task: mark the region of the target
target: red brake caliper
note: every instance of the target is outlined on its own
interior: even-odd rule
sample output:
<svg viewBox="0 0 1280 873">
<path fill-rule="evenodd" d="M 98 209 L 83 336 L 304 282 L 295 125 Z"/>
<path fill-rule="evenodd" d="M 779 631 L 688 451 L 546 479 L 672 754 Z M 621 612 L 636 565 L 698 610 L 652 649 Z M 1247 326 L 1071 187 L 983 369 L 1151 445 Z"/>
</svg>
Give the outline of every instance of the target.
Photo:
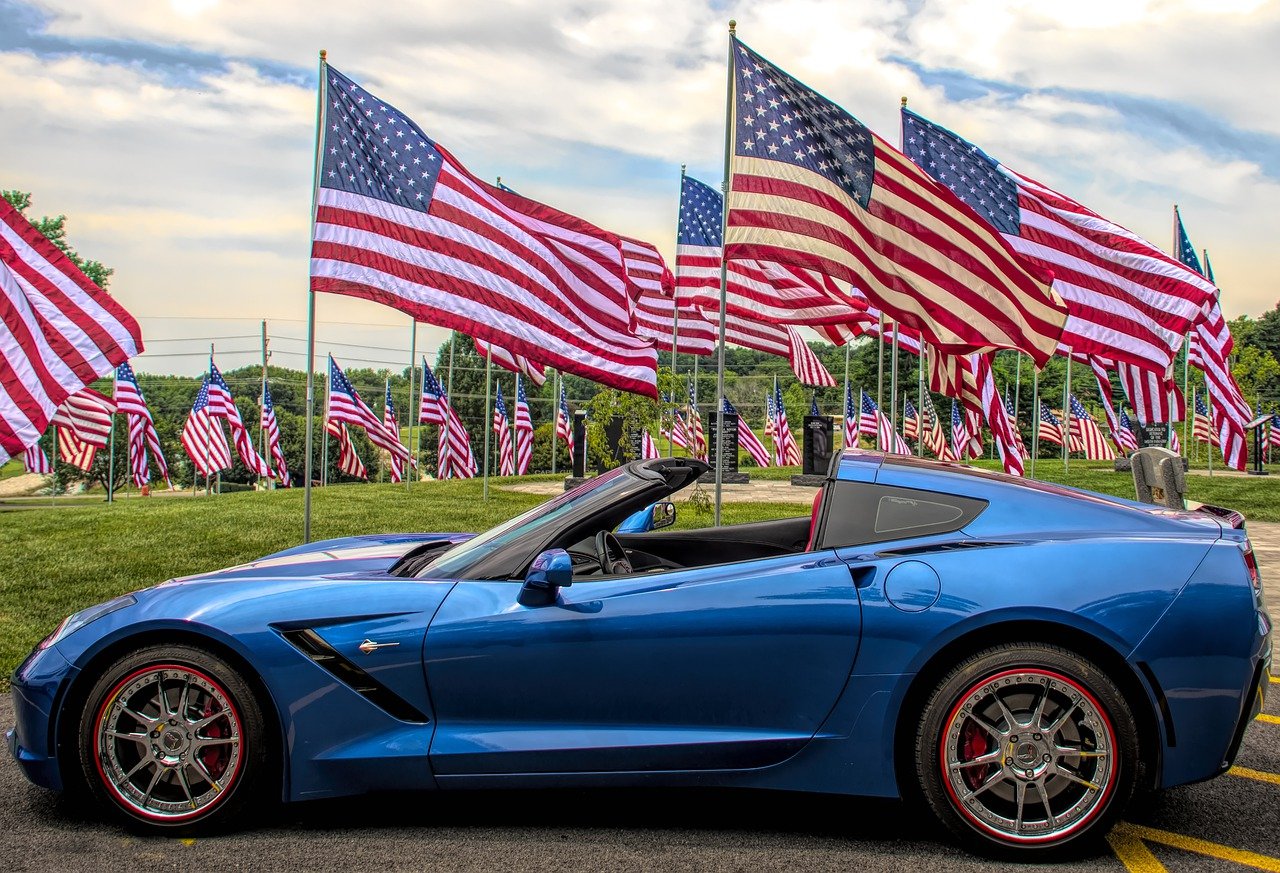
<svg viewBox="0 0 1280 873">
<path fill-rule="evenodd" d="M 206 747 L 200 751 L 199 756 L 209 774 L 216 779 L 220 778 L 225 770 L 230 751 L 228 746 L 223 744 Z M 207 726 L 205 730 L 205 738 L 220 738 L 224 736 L 224 730 L 221 719 Z M 205 704 L 202 714 L 202 718 L 208 718 L 220 710 L 214 710 L 214 701 L 211 697 Z"/>
<path fill-rule="evenodd" d="M 976 725 L 973 721 L 969 720 L 964 725 L 961 731 L 960 744 L 960 761 L 970 761 L 989 752 L 991 748 L 991 741 L 987 733 Z M 985 765 L 978 767 L 967 768 L 962 771 L 963 779 L 970 789 L 975 789 L 987 779 L 992 765 Z"/>
</svg>

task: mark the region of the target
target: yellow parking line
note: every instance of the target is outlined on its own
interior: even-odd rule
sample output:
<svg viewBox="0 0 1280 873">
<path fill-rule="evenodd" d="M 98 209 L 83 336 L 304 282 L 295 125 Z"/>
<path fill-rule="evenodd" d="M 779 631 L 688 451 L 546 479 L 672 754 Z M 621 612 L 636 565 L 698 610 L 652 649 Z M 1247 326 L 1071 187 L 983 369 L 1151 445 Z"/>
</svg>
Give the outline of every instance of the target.
<svg viewBox="0 0 1280 873">
<path fill-rule="evenodd" d="M 1254 770 L 1247 768 L 1233 766 L 1228 771 L 1228 775 L 1236 776 L 1274 784 L 1280 785 L 1280 774 L 1276 774 L 1267 772 Z"/>
<path fill-rule="evenodd" d="M 1269 676 L 1270 683 L 1276 684 L 1280 684 L 1280 676 Z"/>
<path fill-rule="evenodd" d="M 1127 823 L 1122 823 L 1116 827 L 1115 831 L 1119 831 L 1122 838 L 1129 835 L 1139 840 L 1154 842 L 1217 859 L 1236 863 L 1262 870 L 1280 873 L 1280 859 L 1242 850 L 1196 838 L 1144 826 Z M 1155 867 L 1131 868 L 1136 872 L 1156 871 Z"/>
<path fill-rule="evenodd" d="M 1256 720 L 1271 724 L 1280 724 L 1280 716 L 1276 716 L 1267 714 L 1260 713 L 1256 718 Z"/>
<path fill-rule="evenodd" d="M 1127 825 L 1121 824 L 1113 829 L 1107 836 L 1107 841 L 1117 857 L 1130 873 L 1166 873 L 1166 869 L 1140 838 L 1127 829 Z"/>
</svg>

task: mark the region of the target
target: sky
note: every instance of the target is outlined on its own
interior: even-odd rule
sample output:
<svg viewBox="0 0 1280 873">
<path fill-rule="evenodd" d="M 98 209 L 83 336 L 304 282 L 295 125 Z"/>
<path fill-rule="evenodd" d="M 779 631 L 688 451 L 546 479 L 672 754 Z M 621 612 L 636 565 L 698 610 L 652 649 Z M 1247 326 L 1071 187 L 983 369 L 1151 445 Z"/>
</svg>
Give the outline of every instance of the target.
<svg viewBox="0 0 1280 873">
<path fill-rule="evenodd" d="M 211 341 L 224 371 L 260 360 L 260 322 L 267 320 L 274 364 L 303 368 L 318 49 L 336 67 L 403 111 L 476 173 L 617 232 L 651 240 L 673 261 L 680 166 L 714 186 L 721 179 L 728 19 L 736 17 L 740 39 L 896 143 L 899 101 L 975 143 L 1013 169 L 1052 186 L 1169 251 L 1175 202 L 1194 244 L 1209 251 L 1228 318 L 1276 306 L 1280 268 L 1280 105 L 1270 90 L 1280 78 L 1280 0 L 871 0 L 824 2 L 805 0 L 554 0 L 382 2 L 371 16 L 358 4 L 313 0 L 238 2 L 199 0 L 0 0 L 0 186 L 33 193 L 33 215 L 67 214 L 70 241 L 81 254 L 115 267 L 110 290 L 140 320 L 148 350 L 134 365 L 141 372 L 199 374 Z M 409 363 L 411 327 L 408 317 L 370 303 L 321 294 L 317 302 L 318 352 L 332 351 L 343 365 L 401 368 Z M 446 332 L 419 325 L 415 346 L 432 357 Z"/>
</svg>

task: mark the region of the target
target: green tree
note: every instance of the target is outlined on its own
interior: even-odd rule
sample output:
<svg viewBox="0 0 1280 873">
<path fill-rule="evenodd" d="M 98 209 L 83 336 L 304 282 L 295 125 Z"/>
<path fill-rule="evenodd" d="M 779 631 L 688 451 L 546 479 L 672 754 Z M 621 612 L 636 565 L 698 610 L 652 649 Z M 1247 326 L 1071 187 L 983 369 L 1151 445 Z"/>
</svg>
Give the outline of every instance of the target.
<svg viewBox="0 0 1280 873">
<path fill-rule="evenodd" d="M 98 261 L 82 257 L 68 242 L 66 230 L 67 215 L 60 214 L 55 217 L 44 216 L 38 219 L 28 218 L 37 229 L 56 246 L 99 287 L 106 289 L 110 278 L 114 270 Z M 0 195 L 24 216 L 32 204 L 32 195 L 28 192 L 13 190 L 2 190 Z"/>
</svg>

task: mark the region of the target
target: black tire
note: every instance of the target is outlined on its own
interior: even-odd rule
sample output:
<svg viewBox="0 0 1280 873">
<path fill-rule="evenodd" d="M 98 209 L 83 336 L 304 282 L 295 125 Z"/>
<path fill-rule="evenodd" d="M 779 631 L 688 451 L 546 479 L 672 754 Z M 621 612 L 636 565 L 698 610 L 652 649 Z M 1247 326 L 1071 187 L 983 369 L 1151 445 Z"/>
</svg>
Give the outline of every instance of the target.
<svg viewBox="0 0 1280 873">
<path fill-rule="evenodd" d="M 189 645 L 156 645 L 137 650 L 112 663 L 89 691 L 79 718 L 78 747 L 82 776 L 94 801 L 135 830 L 156 833 L 207 833 L 230 828 L 270 795 L 269 747 L 265 720 L 258 699 L 241 675 L 221 657 Z"/>
<path fill-rule="evenodd" d="M 1016 643 L 992 647 L 966 658 L 940 681 L 922 710 L 915 745 L 916 776 L 925 802 L 940 821 L 967 846 L 986 855 L 1028 861 L 1079 855 L 1094 850 L 1127 807 L 1139 778 L 1141 762 L 1137 724 L 1119 689 L 1096 665 L 1068 649 L 1037 643 Z"/>
</svg>

